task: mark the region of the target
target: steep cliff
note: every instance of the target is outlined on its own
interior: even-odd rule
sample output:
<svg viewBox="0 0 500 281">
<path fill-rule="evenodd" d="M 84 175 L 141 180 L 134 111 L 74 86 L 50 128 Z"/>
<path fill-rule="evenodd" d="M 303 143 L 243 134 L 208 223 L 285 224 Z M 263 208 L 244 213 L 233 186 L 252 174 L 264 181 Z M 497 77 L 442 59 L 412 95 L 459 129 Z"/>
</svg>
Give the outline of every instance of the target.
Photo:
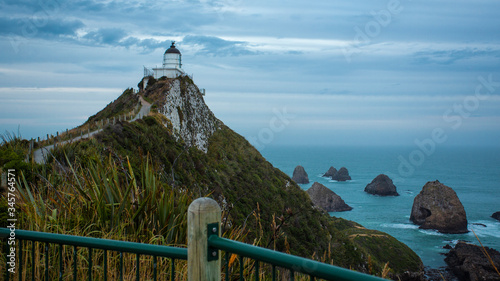
<svg viewBox="0 0 500 281">
<path fill-rule="evenodd" d="M 190 147 L 194 146 L 206 153 L 208 149 L 208 142 L 210 138 L 216 130 L 220 129 L 222 122 L 217 119 L 205 103 L 201 93 L 198 88 L 189 77 L 183 76 L 177 79 L 164 79 L 151 86 L 145 91 L 144 96 L 153 99 L 156 103 L 159 112 L 165 116 L 169 121 L 168 125 L 172 126 L 173 134 L 177 141 L 182 140 L 186 145 Z"/>
<path fill-rule="evenodd" d="M 247 226 L 244 241 L 306 257 L 325 257 L 327 262 L 365 272 L 380 273 L 388 261 L 393 275 L 404 278 L 404 272 L 421 272 L 423 263 L 414 252 L 405 245 L 387 234 L 365 229 L 354 223 L 338 218 L 332 218 L 315 208 L 308 195 L 283 172 L 275 168 L 246 140 L 217 119 L 203 101 L 203 97 L 191 79 L 185 76 L 174 79 L 161 79 L 140 93 L 153 104 L 150 116 L 134 122 L 121 122 L 108 126 L 96 136 L 96 140 L 82 141 L 61 148 L 53 154 L 64 164 L 66 156 L 75 163 L 85 158 L 100 157 L 105 163 L 106 157 L 113 158 L 119 163 L 130 163 L 137 179 L 144 178 L 142 170 L 147 158 L 152 163 L 148 166 L 168 186 L 176 190 L 187 191 L 194 197 L 209 196 L 218 201 L 224 212 L 224 230 L 228 233 L 241 226 Z M 93 150 L 93 156 L 84 155 Z M 85 164 L 76 163 L 72 166 L 80 166 Z"/>
</svg>

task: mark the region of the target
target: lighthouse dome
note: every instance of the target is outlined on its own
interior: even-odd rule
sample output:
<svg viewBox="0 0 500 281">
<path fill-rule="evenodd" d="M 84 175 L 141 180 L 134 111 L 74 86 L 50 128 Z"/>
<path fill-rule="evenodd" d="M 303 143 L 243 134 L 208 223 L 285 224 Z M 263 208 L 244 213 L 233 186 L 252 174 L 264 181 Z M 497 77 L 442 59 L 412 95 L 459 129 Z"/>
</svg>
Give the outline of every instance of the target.
<svg viewBox="0 0 500 281">
<path fill-rule="evenodd" d="M 173 41 L 169 49 L 166 50 L 165 53 L 166 54 L 170 53 L 175 54 L 181 54 L 179 50 L 176 48 L 174 44 L 176 43 L 174 42 Z"/>
</svg>

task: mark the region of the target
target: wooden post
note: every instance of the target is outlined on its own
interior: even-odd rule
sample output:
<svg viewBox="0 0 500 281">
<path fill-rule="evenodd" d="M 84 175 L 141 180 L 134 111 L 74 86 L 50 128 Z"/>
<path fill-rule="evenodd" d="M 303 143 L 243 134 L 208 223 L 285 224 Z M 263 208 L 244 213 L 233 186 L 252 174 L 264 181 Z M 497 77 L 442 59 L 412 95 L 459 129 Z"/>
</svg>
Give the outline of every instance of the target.
<svg viewBox="0 0 500 281">
<path fill-rule="evenodd" d="M 208 256 L 207 227 L 208 224 L 221 222 L 221 210 L 217 202 L 209 198 L 199 198 L 192 202 L 188 209 L 188 281 L 221 281 L 221 262 L 220 253 L 218 259 L 213 261 L 208 261 L 207 256 Z M 219 229 L 219 236 L 220 234 L 220 226 Z"/>
</svg>

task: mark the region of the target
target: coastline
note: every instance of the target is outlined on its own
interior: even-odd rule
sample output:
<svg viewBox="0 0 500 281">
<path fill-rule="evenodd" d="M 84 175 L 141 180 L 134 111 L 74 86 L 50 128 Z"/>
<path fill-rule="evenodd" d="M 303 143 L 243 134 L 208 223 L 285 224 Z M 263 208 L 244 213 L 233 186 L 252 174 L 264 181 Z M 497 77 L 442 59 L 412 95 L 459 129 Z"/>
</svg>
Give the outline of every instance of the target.
<svg viewBox="0 0 500 281">
<path fill-rule="evenodd" d="M 500 148 L 480 147 L 476 148 L 448 147 L 437 150 L 435 154 L 428 157 L 425 163 L 418 168 L 411 177 L 398 177 L 397 172 L 390 173 L 398 168 L 398 156 L 411 151 L 412 147 L 402 147 L 386 146 L 382 147 L 310 146 L 268 146 L 261 152 L 267 160 L 291 177 L 294 165 L 303 165 L 309 175 L 310 184 L 299 185 L 306 191 L 314 181 L 320 182 L 342 197 L 346 203 L 353 207 L 353 211 L 330 213 L 331 215 L 354 221 L 368 228 L 386 232 L 407 245 L 419 255 L 427 268 L 439 269 L 445 266 L 443 253 L 448 251 L 442 247 L 448 244 L 453 246 L 459 239 L 475 244 L 479 244 L 472 232 L 464 234 L 445 234 L 432 230 L 423 230 L 409 221 L 413 200 L 427 181 L 438 179 L 453 188 L 457 193 L 466 210 L 469 221 L 468 228 L 474 230 L 485 246 L 498 250 L 500 246 L 500 223 L 489 216 L 497 209 L 496 183 L 500 181 L 500 176 L 494 169 L 500 165 Z M 401 196 L 395 197 L 382 197 L 365 194 L 364 187 L 379 173 L 386 173 L 392 178 Z M 352 178 L 350 182 L 336 182 L 321 176 L 331 166 L 338 168 L 344 166 L 348 168 Z"/>
</svg>

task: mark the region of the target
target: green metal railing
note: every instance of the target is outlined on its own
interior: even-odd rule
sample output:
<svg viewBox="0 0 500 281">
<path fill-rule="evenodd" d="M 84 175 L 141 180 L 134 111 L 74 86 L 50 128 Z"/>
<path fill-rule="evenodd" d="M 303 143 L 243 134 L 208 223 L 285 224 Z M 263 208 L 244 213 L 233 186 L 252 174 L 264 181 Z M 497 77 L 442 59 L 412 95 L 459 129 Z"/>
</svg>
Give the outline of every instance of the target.
<svg viewBox="0 0 500 281">
<path fill-rule="evenodd" d="M 123 281 L 123 253 L 135 253 L 137 262 L 136 271 L 136 280 L 140 280 L 140 273 L 139 260 L 141 255 L 153 256 L 153 279 L 157 281 L 157 257 L 169 258 L 171 261 L 171 280 L 174 280 L 175 274 L 175 260 L 187 260 L 187 248 L 181 248 L 130 242 L 77 236 L 58 234 L 40 232 L 21 230 L 15 230 L 15 239 L 18 240 L 17 261 L 16 263 L 18 267 L 16 271 L 23 272 L 23 266 L 22 256 L 23 248 L 23 241 L 31 241 L 31 254 L 32 258 L 31 273 L 31 280 L 40 280 L 40 276 L 35 279 L 35 258 L 35 242 L 45 243 L 45 263 L 44 280 L 49 280 L 49 260 L 48 255 L 50 244 L 54 244 L 59 245 L 59 275 L 59 280 L 63 280 L 63 259 L 62 250 L 65 245 L 73 246 L 73 280 L 77 280 L 77 247 L 88 248 L 88 280 L 92 280 L 92 273 L 93 267 L 92 263 L 93 257 L 93 249 L 99 249 L 104 250 L 104 261 L 103 265 L 104 275 L 104 280 L 107 280 L 107 251 L 112 251 L 120 253 L 120 275 L 119 279 Z M 0 228 L 0 238 L 6 238 L 10 237 L 11 231 L 6 228 Z M 19 273 L 19 280 L 22 280 L 21 274 Z M 6 277 L 8 281 L 9 275 L 7 272 Z"/>
<path fill-rule="evenodd" d="M 262 279 L 275 281 L 278 277 L 284 280 L 294 280 L 297 272 L 302 281 L 305 276 L 310 280 L 320 279 L 346 281 L 379 281 L 384 279 L 335 266 L 251 245 L 220 237 L 221 213 L 220 206 L 213 200 L 209 198 L 198 198 L 192 202 L 188 209 L 188 276 L 194 280 L 207 280 L 211 281 L 232 280 L 237 276 L 230 276 L 230 260 L 239 256 L 239 280 L 244 280 L 246 274 L 247 278 L 253 278 L 257 281 Z M 224 280 L 221 273 L 222 264 L 220 250 L 225 251 Z M 254 260 L 249 262 L 245 269 L 245 259 Z M 261 267 L 261 263 L 266 264 Z"/>
<path fill-rule="evenodd" d="M 276 280 L 276 267 L 284 268 L 290 270 L 290 275 L 289 280 L 294 280 L 295 272 L 305 274 L 309 276 L 311 281 L 317 278 L 328 280 L 345 281 L 356 281 L 360 280 L 373 281 L 379 281 L 384 279 L 339 267 L 279 252 L 243 243 L 220 237 L 216 233 L 212 233 L 208 238 L 208 246 L 214 249 L 225 250 L 225 259 L 226 268 L 227 270 L 230 253 L 239 255 L 240 265 L 245 257 L 255 260 L 255 280 L 259 280 L 259 262 L 263 262 L 272 265 L 272 270 L 271 275 L 273 281 Z M 226 276 L 225 281 L 230 280 L 226 271 Z M 240 280 L 243 280 L 243 275 L 240 274 Z"/>
<path fill-rule="evenodd" d="M 293 281 L 296 273 L 308 276 L 311 281 L 317 279 L 347 281 L 380 281 L 385 279 L 308 259 L 243 243 L 220 237 L 220 227 L 221 211 L 216 202 L 208 198 L 201 198 L 194 201 L 188 209 L 188 248 L 181 248 L 86 237 L 20 230 L 12 231 L 6 228 L 0 228 L 0 238 L 5 239 L 8 244 L 14 233 L 17 242 L 16 261 L 19 280 L 22 280 L 23 265 L 23 253 L 31 253 L 31 280 L 49 280 L 49 270 L 58 270 L 58 280 L 63 280 L 63 273 L 77 281 L 77 248 L 88 248 L 88 256 L 80 258 L 85 260 L 88 267 L 87 279 L 92 280 L 94 267 L 101 267 L 104 273 L 104 280 L 108 279 L 108 251 L 119 252 L 119 280 L 123 280 L 123 253 L 131 253 L 136 255 L 136 280 L 140 280 L 140 262 L 140 255 L 153 256 L 153 279 L 157 281 L 157 257 L 170 259 L 170 280 L 175 280 L 175 260 L 187 260 L 187 276 L 193 280 L 206 280 L 217 281 L 221 280 L 221 256 L 218 251 L 225 251 L 225 280 L 230 281 L 229 266 L 230 256 L 235 255 L 239 256 L 239 280 L 244 280 L 244 259 L 254 260 L 253 266 L 247 268 L 249 277 L 254 272 L 253 277 L 258 281 L 261 275 L 276 281 L 278 271 L 289 275 L 285 278 Z M 43 277 L 35 276 L 35 243 L 41 244 L 44 251 Z M 62 272 L 71 270 L 63 266 L 63 246 L 73 246 L 73 257 L 65 260 L 71 262 L 72 272 Z M 103 250 L 103 259 L 93 264 L 93 249 Z M 49 255 L 50 244 L 54 244 L 52 251 L 58 251 L 58 261 L 49 261 Z M 8 257 L 5 274 L 7 280 L 11 277 L 8 271 Z M 27 248 L 23 250 L 23 244 L 31 245 L 31 251 Z M 260 263 L 265 263 L 269 266 L 260 267 Z M 38 264 L 42 265 L 42 261 L 38 259 Z M 58 268 L 51 263 L 58 263 Z M 13 245 L 5 245 L 9 248 Z"/>
</svg>

